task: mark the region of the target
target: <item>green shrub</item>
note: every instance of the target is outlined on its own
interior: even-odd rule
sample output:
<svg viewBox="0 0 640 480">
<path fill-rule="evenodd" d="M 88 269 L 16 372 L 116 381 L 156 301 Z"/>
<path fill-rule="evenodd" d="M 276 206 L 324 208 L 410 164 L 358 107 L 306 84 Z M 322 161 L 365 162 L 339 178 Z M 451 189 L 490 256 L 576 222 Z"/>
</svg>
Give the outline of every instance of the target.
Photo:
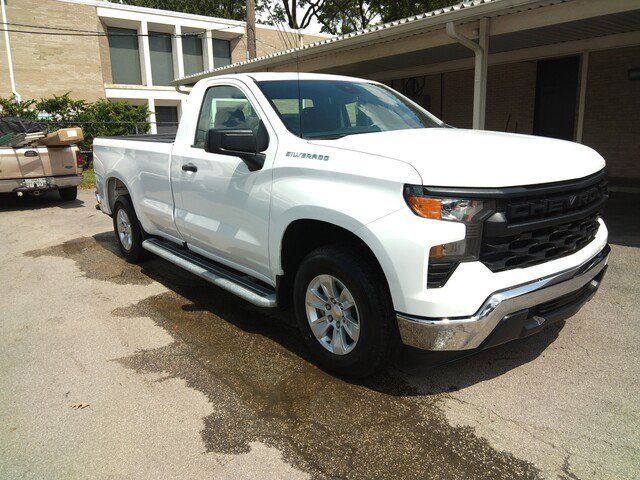
<svg viewBox="0 0 640 480">
<path fill-rule="evenodd" d="M 20 102 L 16 102 L 12 99 L 0 98 L 0 116 L 21 117 L 31 119 L 37 119 L 37 110 L 35 110 L 36 100 L 28 100 Z"/>
<path fill-rule="evenodd" d="M 92 103 L 81 100 L 72 100 L 68 93 L 61 96 L 53 96 L 52 98 L 36 100 L 30 99 L 18 103 L 13 100 L 0 98 L 0 116 L 11 116 L 27 118 L 39 121 L 46 132 L 54 131 L 60 128 L 78 126 L 82 127 L 84 134 L 84 140 L 78 145 L 82 151 L 89 151 L 94 137 L 122 135 L 141 133 L 148 133 L 150 126 L 148 122 L 148 109 L 146 105 L 134 105 L 128 102 L 100 99 Z"/>
</svg>

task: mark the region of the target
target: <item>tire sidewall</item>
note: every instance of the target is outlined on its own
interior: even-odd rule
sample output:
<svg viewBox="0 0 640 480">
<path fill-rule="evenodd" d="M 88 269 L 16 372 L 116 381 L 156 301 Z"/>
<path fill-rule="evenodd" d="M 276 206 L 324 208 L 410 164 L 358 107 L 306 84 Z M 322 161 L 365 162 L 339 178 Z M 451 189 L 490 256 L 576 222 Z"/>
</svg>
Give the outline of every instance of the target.
<svg viewBox="0 0 640 480">
<path fill-rule="evenodd" d="M 381 343 L 381 336 L 385 334 L 381 322 L 379 299 L 373 298 L 371 294 L 371 289 L 366 287 L 369 280 L 365 274 L 356 262 L 337 262 L 324 252 L 320 253 L 313 252 L 303 261 L 296 275 L 294 286 L 294 303 L 295 315 L 302 335 L 312 354 L 319 363 L 330 369 L 346 375 L 361 376 L 363 371 L 367 370 L 376 355 L 376 351 Z M 328 274 L 338 279 L 351 293 L 357 306 L 360 326 L 360 335 L 357 343 L 352 351 L 344 355 L 337 355 L 330 352 L 320 344 L 311 330 L 307 317 L 306 308 L 306 291 L 312 279 L 321 274 Z"/>
<path fill-rule="evenodd" d="M 120 250 L 124 257 L 130 262 L 134 262 L 141 258 L 144 251 L 142 248 L 143 234 L 136 215 L 130 200 L 126 197 L 119 197 L 114 204 L 113 215 L 114 234 Z M 132 238 L 132 245 L 130 249 L 126 250 L 120 240 L 117 227 L 117 218 L 119 210 L 124 210 L 128 217 L 131 224 Z"/>
</svg>

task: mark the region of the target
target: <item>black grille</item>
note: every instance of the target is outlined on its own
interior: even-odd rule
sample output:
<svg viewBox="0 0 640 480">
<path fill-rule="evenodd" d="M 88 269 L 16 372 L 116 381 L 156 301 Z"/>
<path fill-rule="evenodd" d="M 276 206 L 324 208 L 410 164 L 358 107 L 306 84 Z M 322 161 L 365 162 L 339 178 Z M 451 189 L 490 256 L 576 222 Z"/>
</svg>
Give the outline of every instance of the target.
<svg viewBox="0 0 640 480">
<path fill-rule="evenodd" d="M 542 228 L 512 236 L 504 237 L 484 238 L 481 246 L 480 260 L 494 272 L 515 268 L 523 268 L 555 259 L 574 253 L 592 241 L 598 229 L 597 215 L 586 218 L 572 223 Z"/>
<path fill-rule="evenodd" d="M 547 186 L 540 186 L 540 191 L 536 192 L 536 187 L 531 187 L 526 196 L 518 196 L 496 200 L 496 213 L 485 222 L 480 252 L 480 260 L 491 270 L 495 272 L 516 268 L 523 268 L 542 263 L 572 254 L 585 246 L 594 239 L 598 228 L 598 213 L 607 198 L 606 182 L 601 175 L 575 189 L 568 183 L 565 188 L 560 184 L 551 189 Z"/>
</svg>

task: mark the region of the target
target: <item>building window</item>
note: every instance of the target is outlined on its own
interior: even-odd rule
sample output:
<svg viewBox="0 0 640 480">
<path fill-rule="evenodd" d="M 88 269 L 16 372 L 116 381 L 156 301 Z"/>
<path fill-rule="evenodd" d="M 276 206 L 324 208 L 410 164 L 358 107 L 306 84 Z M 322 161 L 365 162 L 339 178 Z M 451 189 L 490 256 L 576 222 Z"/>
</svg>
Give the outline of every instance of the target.
<svg viewBox="0 0 640 480">
<path fill-rule="evenodd" d="M 140 60 L 138 46 L 138 39 L 136 30 L 111 27 L 107 28 L 112 78 L 112 82 L 116 84 L 123 84 L 142 85 L 141 79 Z"/>
<path fill-rule="evenodd" d="M 214 68 L 217 68 L 229 65 L 231 64 L 230 46 L 230 42 L 226 40 L 214 39 L 213 41 Z"/>
<path fill-rule="evenodd" d="M 153 85 L 164 86 L 169 86 L 174 79 L 172 48 L 172 40 L 171 35 L 157 32 L 149 32 L 149 37 L 150 59 L 152 75 L 152 81 Z"/>
<path fill-rule="evenodd" d="M 185 75 L 190 75 L 202 72 L 204 70 L 203 63 L 203 56 L 202 39 L 198 37 L 184 37 L 182 40 L 182 44 L 184 63 L 184 71 Z"/>
<path fill-rule="evenodd" d="M 178 110 L 176 106 L 155 106 L 157 133 L 159 134 L 176 133 L 178 125 Z"/>
</svg>

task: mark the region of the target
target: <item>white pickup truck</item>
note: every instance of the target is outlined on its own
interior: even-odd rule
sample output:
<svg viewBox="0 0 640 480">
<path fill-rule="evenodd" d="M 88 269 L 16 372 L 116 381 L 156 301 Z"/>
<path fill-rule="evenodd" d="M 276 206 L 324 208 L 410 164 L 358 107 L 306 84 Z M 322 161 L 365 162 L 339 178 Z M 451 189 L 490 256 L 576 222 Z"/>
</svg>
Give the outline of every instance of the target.
<svg viewBox="0 0 640 480">
<path fill-rule="evenodd" d="M 535 333 L 551 323 L 571 316 L 594 295 L 605 273 L 609 252 L 607 230 L 599 214 L 607 195 L 603 158 L 590 148 L 569 142 L 529 136 L 452 128 L 392 89 L 373 81 L 320 74 L 261 73 L 223 76 L 198 81 L 190 94 L 176 136 L 161 135 L 95 139 L 94 162 L 99 208 L 113 217 L 115 234 L 124 257 L 137 262 L 149 251 L 260 307 L 293 307 L 303 338 L 317 361 L 325 368 L 350 376 L 366 376 L 386 365 L 403 344 L 427 350 L 461 351 L 486 348 Z"/>
</svg>

